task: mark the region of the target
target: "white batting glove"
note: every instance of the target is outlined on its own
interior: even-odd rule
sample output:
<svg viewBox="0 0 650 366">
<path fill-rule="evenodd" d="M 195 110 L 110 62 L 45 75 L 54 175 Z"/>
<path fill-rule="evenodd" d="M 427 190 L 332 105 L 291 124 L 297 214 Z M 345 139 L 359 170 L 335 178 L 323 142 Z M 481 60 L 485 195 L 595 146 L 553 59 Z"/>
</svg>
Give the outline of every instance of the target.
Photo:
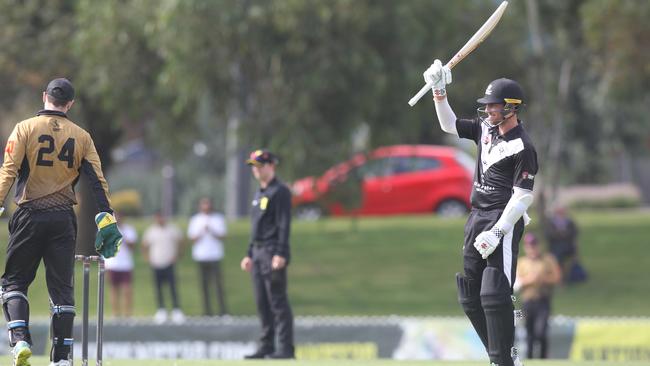
<svg viewBox="0 0 650 366">
<path fill-rule="evenodd" d="M 503 235 L 499 229 L 494 228 L 490 231 L 485 231 L 479 234 L 475 239 L 474 246 L 481 255 L 483 259 L 487 259 L 489 255 L 493 253 L 500 243 L 500 240 Z"/>
<path fill-rule="evenodd" d="M 432 92 L 437 96 L 442 96 L 446 95 L 445 87 L 452 82 L 452 77 L 450 68 L 442 65 L 442 63 L 438 58 L 434 62 L 423 74 L 424 79 L 426 83 L 433 83 Z"/>
</svg>

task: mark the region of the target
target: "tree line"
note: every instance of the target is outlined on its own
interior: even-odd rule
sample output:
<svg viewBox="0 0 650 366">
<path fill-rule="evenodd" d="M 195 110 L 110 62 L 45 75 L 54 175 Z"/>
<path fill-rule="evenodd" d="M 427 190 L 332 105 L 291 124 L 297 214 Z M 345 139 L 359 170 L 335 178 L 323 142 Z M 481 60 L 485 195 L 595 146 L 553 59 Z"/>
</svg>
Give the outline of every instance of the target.
<svg viewBox="0 0 650 366">
<path fill-rule="evenodd" d="M 187 160 L 197 140 L 205 142 L 215 162 L 212 168 L 227 175 L 234 166 L 237 152 L 262 145 L 278 152 L 282 158 L 281 173 L 291 178 L 320 173 L 327 167 L 350 156 L 354 149 L 350 136 L 363 125 L 369 132 L 366 148 L 396 143 L 443 143 L 445 138 L 436 124 L 433 107 L 428 96 L 412 109 L 405 103 L 422 84 L 422 73 L 436 57 L 446 62 L 468 39 L 501 2 L 480 0 L 446 1 L 424 0 L 399 1 L 383 0 L 105 0 L 8 0 L 0 3 L 0 86 L 0 105 L 4 109 L 2 131 L 6 137 L 15 122 L 25 118 L 40 107 L 40 93 L 50 78 L 66 75 L 79 89 L 73 118 L 92 133 L 105 166 L 111 168 L 110 151 L 129 135 L 142 136 L 148 147 L 170 162 Z M 548 184 L 608 181 L 607 156 L 647 154 L 649 139 L 646 120 L 650 86 L 649 48 L 643 46 L 650 35 L 650 2 L 639 0 L 527 0 L 512 2 L 492 35 L 471 55 L 453 70 L 454 81 L 447 92 L 458 115 L 471 116 L 488 82 L 501 76 L 520 80 L 528 96 L 523 117 L 536 141 Z"/>
</svg>

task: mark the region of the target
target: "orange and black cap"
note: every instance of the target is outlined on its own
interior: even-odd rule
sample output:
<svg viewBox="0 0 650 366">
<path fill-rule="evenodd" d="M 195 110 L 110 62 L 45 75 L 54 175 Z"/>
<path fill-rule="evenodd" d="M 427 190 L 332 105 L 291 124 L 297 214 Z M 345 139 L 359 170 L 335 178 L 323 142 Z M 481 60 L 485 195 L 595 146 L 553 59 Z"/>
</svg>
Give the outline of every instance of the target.
<svg viewBox="0 0 650 366">
<path fill-rule="evenodd" d="M 249 157 L 246 161 L 247 164 L 250 165 L 260 166 L 266 164 L 277 164 L 278 160 L 276 156 L 271 152 L 265 149 L 259 149 L 250 153 Z"/>
</svg>

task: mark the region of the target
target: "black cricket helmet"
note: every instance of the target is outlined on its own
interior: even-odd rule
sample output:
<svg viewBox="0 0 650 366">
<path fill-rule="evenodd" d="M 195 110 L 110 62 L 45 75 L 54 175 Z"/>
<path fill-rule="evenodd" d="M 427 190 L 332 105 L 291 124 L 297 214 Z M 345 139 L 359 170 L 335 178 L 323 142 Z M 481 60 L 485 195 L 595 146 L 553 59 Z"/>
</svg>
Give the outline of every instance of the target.
<svg viewBox="0 0 650 366">
<path fill-rule="evenodd" d="M 504 104 L 504 107 L 502 111 L 502 116 L 507 116 L 512 112 L 516 112 L 520 111 L 524 104 L 524 94 L 522 88 L 516 81 L 505 78 L 500 78 L 491 82 L 486 89 L 484 97 L 477 99 L 477 102 L 483 104 L 484 106 L 478 109 L 479 115 L 484 114 L 485 112 L 485 105 L 497 103 Z"/>
</svg>

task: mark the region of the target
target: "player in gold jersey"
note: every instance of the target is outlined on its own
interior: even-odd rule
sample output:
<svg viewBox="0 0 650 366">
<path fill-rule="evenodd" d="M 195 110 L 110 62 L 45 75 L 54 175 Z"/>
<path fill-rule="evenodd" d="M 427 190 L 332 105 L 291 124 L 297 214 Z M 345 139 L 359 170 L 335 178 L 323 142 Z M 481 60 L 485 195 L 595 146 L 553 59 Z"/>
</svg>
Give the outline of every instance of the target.
<svg viewBox="0 0 650 366">
<path fill-rule="evenodd" d="M 107 258 L 115 255 L 122 240 L 110 207 L 108 188 L 102 172 L 100 160 L 91 137 L 87 132 L 68 119 L 66 114 L 74 103 L 74 88 L 67 79 L 59 78 L 51 81 L 43 95 L 44 109 L 38 112 L 36 116 L 18 123 L 11 134 L 5 148 L 3 165 L 0 170 L 0 204 L 4 201 L 11 187 L 16 183 L 14 202 L 19 206 L 9 221 L 9 237 L 5 269 L 0 282 L 2 307 L 8 325 L 15 366 L 28 366 L 32 342 L 29 330 L 29 307 L 27 293 L 42 258 L 46 269 L 46 280 L 50 299 L 52 343 L 51 360 L 53 366 L 67 366 L 71 364 L 70 356 L 73 342 L 72 333 L 75 312 L 73 280 L 76 233 L 76 217 L 72 209 L 76 202 L 74 188 L 81 173 L 85 174 L 91 183 L 99 212 L 95 219 L 98 225 L 96 248 L 99 253 Z"/>
</svg>

